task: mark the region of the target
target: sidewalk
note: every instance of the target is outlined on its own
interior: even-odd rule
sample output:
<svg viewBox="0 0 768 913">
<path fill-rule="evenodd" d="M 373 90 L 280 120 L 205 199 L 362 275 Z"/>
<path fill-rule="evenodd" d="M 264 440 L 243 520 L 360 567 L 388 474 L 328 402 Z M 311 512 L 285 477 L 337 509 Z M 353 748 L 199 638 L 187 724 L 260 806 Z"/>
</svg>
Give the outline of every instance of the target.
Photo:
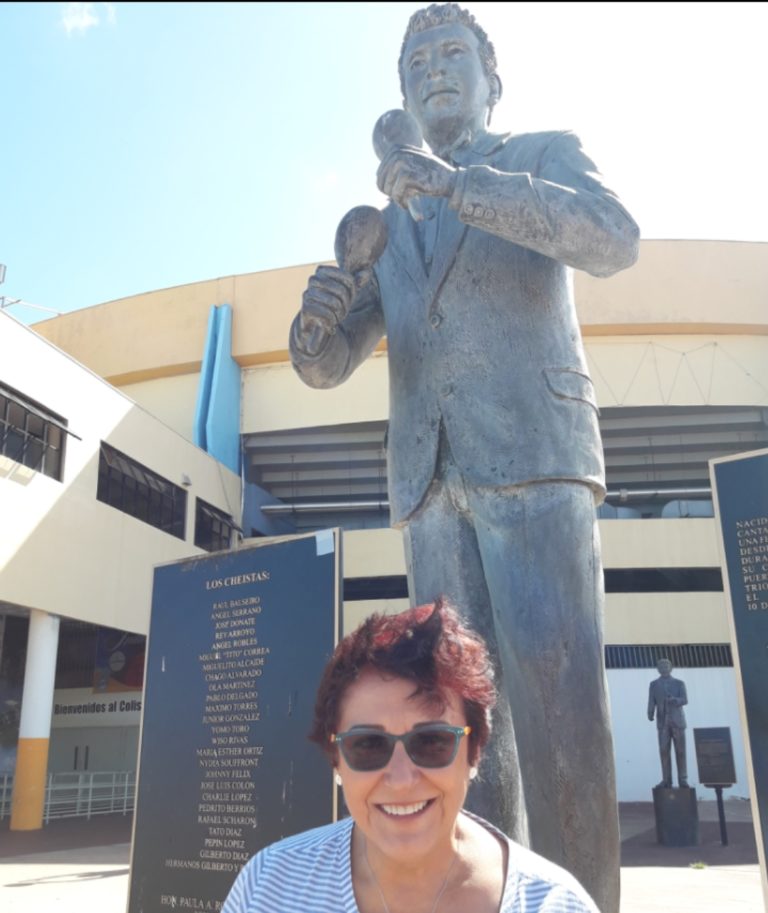
<svg viewBox="0 0 768 913">
<path fill-rule="evenodd" d="M 749 801 L 729 800 L 724 803 L 728 846 L 722 846 L 716 801 L 699 801 L 699 845 L 692 847 L 665 847 L 657 842 L 652 803 L 620 803 L 620 817 L 622 841 L 622 892 L 621 913 L 761 913 L 765 912 L 755 838 Z"/>
<path fill-rule="evenodd" d="M 763 913 L 764 909 L 756 846 L 748 801 L 732 800 L 725 802 L 728 846 L 721 845 L 716 805 L 709 801 L 699 802 L 700 846 L 675 849 L 657 844 L 652 803 L 621 803 L 620 812 L 622 839 L 622 894 L 621 913 Z M 27 833 L 9 832 L 7 819 L 0 823 L 0 910 L 4 913 L 82 913 L 85 909 L 107 913 L 125 913 L 128 891 L 131 827 L 131 816 L 114 815 L 52 822 L 41 831 Z"/>
</svg>

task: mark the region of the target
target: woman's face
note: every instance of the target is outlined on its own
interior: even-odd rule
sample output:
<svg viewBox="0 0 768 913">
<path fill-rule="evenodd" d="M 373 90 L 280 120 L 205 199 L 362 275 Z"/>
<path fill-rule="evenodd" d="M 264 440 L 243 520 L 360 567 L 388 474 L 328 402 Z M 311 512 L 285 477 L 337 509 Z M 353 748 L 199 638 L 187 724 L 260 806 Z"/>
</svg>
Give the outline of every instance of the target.
<svg viewBox="0 0 768 913">
<path fill-rule="evenodd" d="M 465 736 L 460 739 L 456 756 L 448 767 L 435 769 L 417 767 L 408 756 L 402 742 L 397 742 L 389 763 L 381 770 L 366 772 L 353 771 L 339 751 L 338 770 L 341 775 L 346 803 L 356 824 L 365 835 L 370 856 L 376 849 L 393 861 L 411 864 L 432 854 L 450 850 L 456 820 L 465 800 L 469 779 L 468 740 Z M 420 723 L 439 722 L 461 727 L 468 725 L 461 700 L 451 692 L 443 711 L 410 696 L 415 688 L 414 683 L 398 678 L 383 678 L 376 670 L 368 669 L 348 688 L 342 700 L 338 731 L 345 732 L 355 727 L 378 727 L 389 733 L 404 734 Z"/>
</svg>

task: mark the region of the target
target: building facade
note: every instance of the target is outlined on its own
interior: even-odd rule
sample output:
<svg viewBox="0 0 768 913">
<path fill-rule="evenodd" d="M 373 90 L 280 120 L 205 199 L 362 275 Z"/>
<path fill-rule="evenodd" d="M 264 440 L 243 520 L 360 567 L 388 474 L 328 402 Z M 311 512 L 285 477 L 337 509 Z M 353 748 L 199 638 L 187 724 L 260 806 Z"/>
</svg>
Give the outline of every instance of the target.
<svg viewBox="0 0 768 913">
<path fill-rule="evenodd" d="M 196 283 L 122 299 L 24 327 L 4 315 L 0 328 L 0 385 L 49 411 L 65 442 L 60 480 L 26 464 L 6 444 L 0 476 L 0 608 L 15 637 L 41 613 L 58 617 L 62 626 L 87 625 L 97 656 L 111 656 L 100 629 L 141 638 L 148 630 L 152 569 L 157 564 L 247 538 L 338 526 L 343 529 L 344 625 L 348 630 L 373 610 L 395 611 L 408 605 L 400 533 L 389 528 L 384 440 L 388 410 L 387 352 L 385 342 L 345 385 L 331 390 L 309 390 L 296 377 L 287 354 L 288 329 L 315 264 Z M 731 726 L 739 781 L 730 794 L 746 797 L 748 789 L 707 460 L 768 446 L 768 244 L 697 241 L 644 241 L 637 266 L 607 280 L 574 274 L 577 307 L 601 414 L 609 497 L 599 511 L 606 585 L 606 658 L 612 706 L 619 799 L 646 802 L 660 774 L 655 728 L 646 718 L 648 689 L 659 655 L 669 656 L 688 689 L 689 780 L 697 785 L 692 729 L 699 726 Z M 68 712 L 66 725 L 53 724 L 49 766 L 81 764 L 87 739 L 107 718 L 79 733 Z M 136 497 L 126 477 L 166 492 L 168 514 L 154 527 Z M 58 704 L 88 704 L 95 687 L 84 680 L 95 670 L 61 679 Z M 105 758 L 103 764 L 135 764 L 136 720 L 125 720 L 122 756 Z M 0 672 L 19 682 L 6 660 Z"/>
</svg>

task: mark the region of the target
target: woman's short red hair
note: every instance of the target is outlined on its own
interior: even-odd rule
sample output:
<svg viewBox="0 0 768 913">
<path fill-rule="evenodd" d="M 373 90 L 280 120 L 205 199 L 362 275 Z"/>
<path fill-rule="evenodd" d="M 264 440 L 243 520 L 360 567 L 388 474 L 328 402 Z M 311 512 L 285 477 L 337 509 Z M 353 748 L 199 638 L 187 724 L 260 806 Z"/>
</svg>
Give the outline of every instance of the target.
<svg viewBox="0 0 768 913">
<path fill-rule="evenodd" d="M 490 735 L 490 713 L 496 699 L 493 669 L 485 642 L 463 622 L 456 610 L 442 598 L 433 603 L 419 606 L 395 615 L 374 614 L 338 644 L 324 671 L 318 690 L 313 724 L 309 737 L 324 750 L 333 763 L 337 753 L 329 738 L 337 732 L 341 703 L 347 689 L 359 676 L 364 669 L 371 668 L 385 676 L 405 679 L 415 684 L 413 696 L 444 709 L 447 693 L 452 692 L 462 701 L 471 731 L 469 738 L 469 760 L 475 764 Z"/>
</svg>

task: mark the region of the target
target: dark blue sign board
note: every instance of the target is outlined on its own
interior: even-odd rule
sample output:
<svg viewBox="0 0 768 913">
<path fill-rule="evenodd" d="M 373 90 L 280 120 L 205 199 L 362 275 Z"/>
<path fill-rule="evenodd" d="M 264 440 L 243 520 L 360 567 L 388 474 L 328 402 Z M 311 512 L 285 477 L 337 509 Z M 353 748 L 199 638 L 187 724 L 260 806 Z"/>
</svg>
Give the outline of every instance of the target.
<svg viewBox="0 0 768 913">
<path fill-rule="evenodd" d="M 340 598 L 340 549 L 337 529 L 308 535 L 250 542 L 236 550 L 183 560 L 155 568 L 145 682 L 137 800 L 135 812 L 128 913 L 168 913 L 172 910 L 218 911 L 243 864 L 259 849 L 286 836 L 336 819 L 336 798 L 330 767 L 320 751 L 307 741 L 319 679 L 338 638 Z"/>
<path fill-rule="evenodd" d="M 710 473 L 724 561 L 723 572 L 730 609 L 729 616 L 743 723 L 747 739 L 746 752 L 755 830 L 767 909 L 768 905 L 768 878 L 766 874 L 766 837 L 768 833 L 768 449 L 710 461 Z"/>
</svg>

